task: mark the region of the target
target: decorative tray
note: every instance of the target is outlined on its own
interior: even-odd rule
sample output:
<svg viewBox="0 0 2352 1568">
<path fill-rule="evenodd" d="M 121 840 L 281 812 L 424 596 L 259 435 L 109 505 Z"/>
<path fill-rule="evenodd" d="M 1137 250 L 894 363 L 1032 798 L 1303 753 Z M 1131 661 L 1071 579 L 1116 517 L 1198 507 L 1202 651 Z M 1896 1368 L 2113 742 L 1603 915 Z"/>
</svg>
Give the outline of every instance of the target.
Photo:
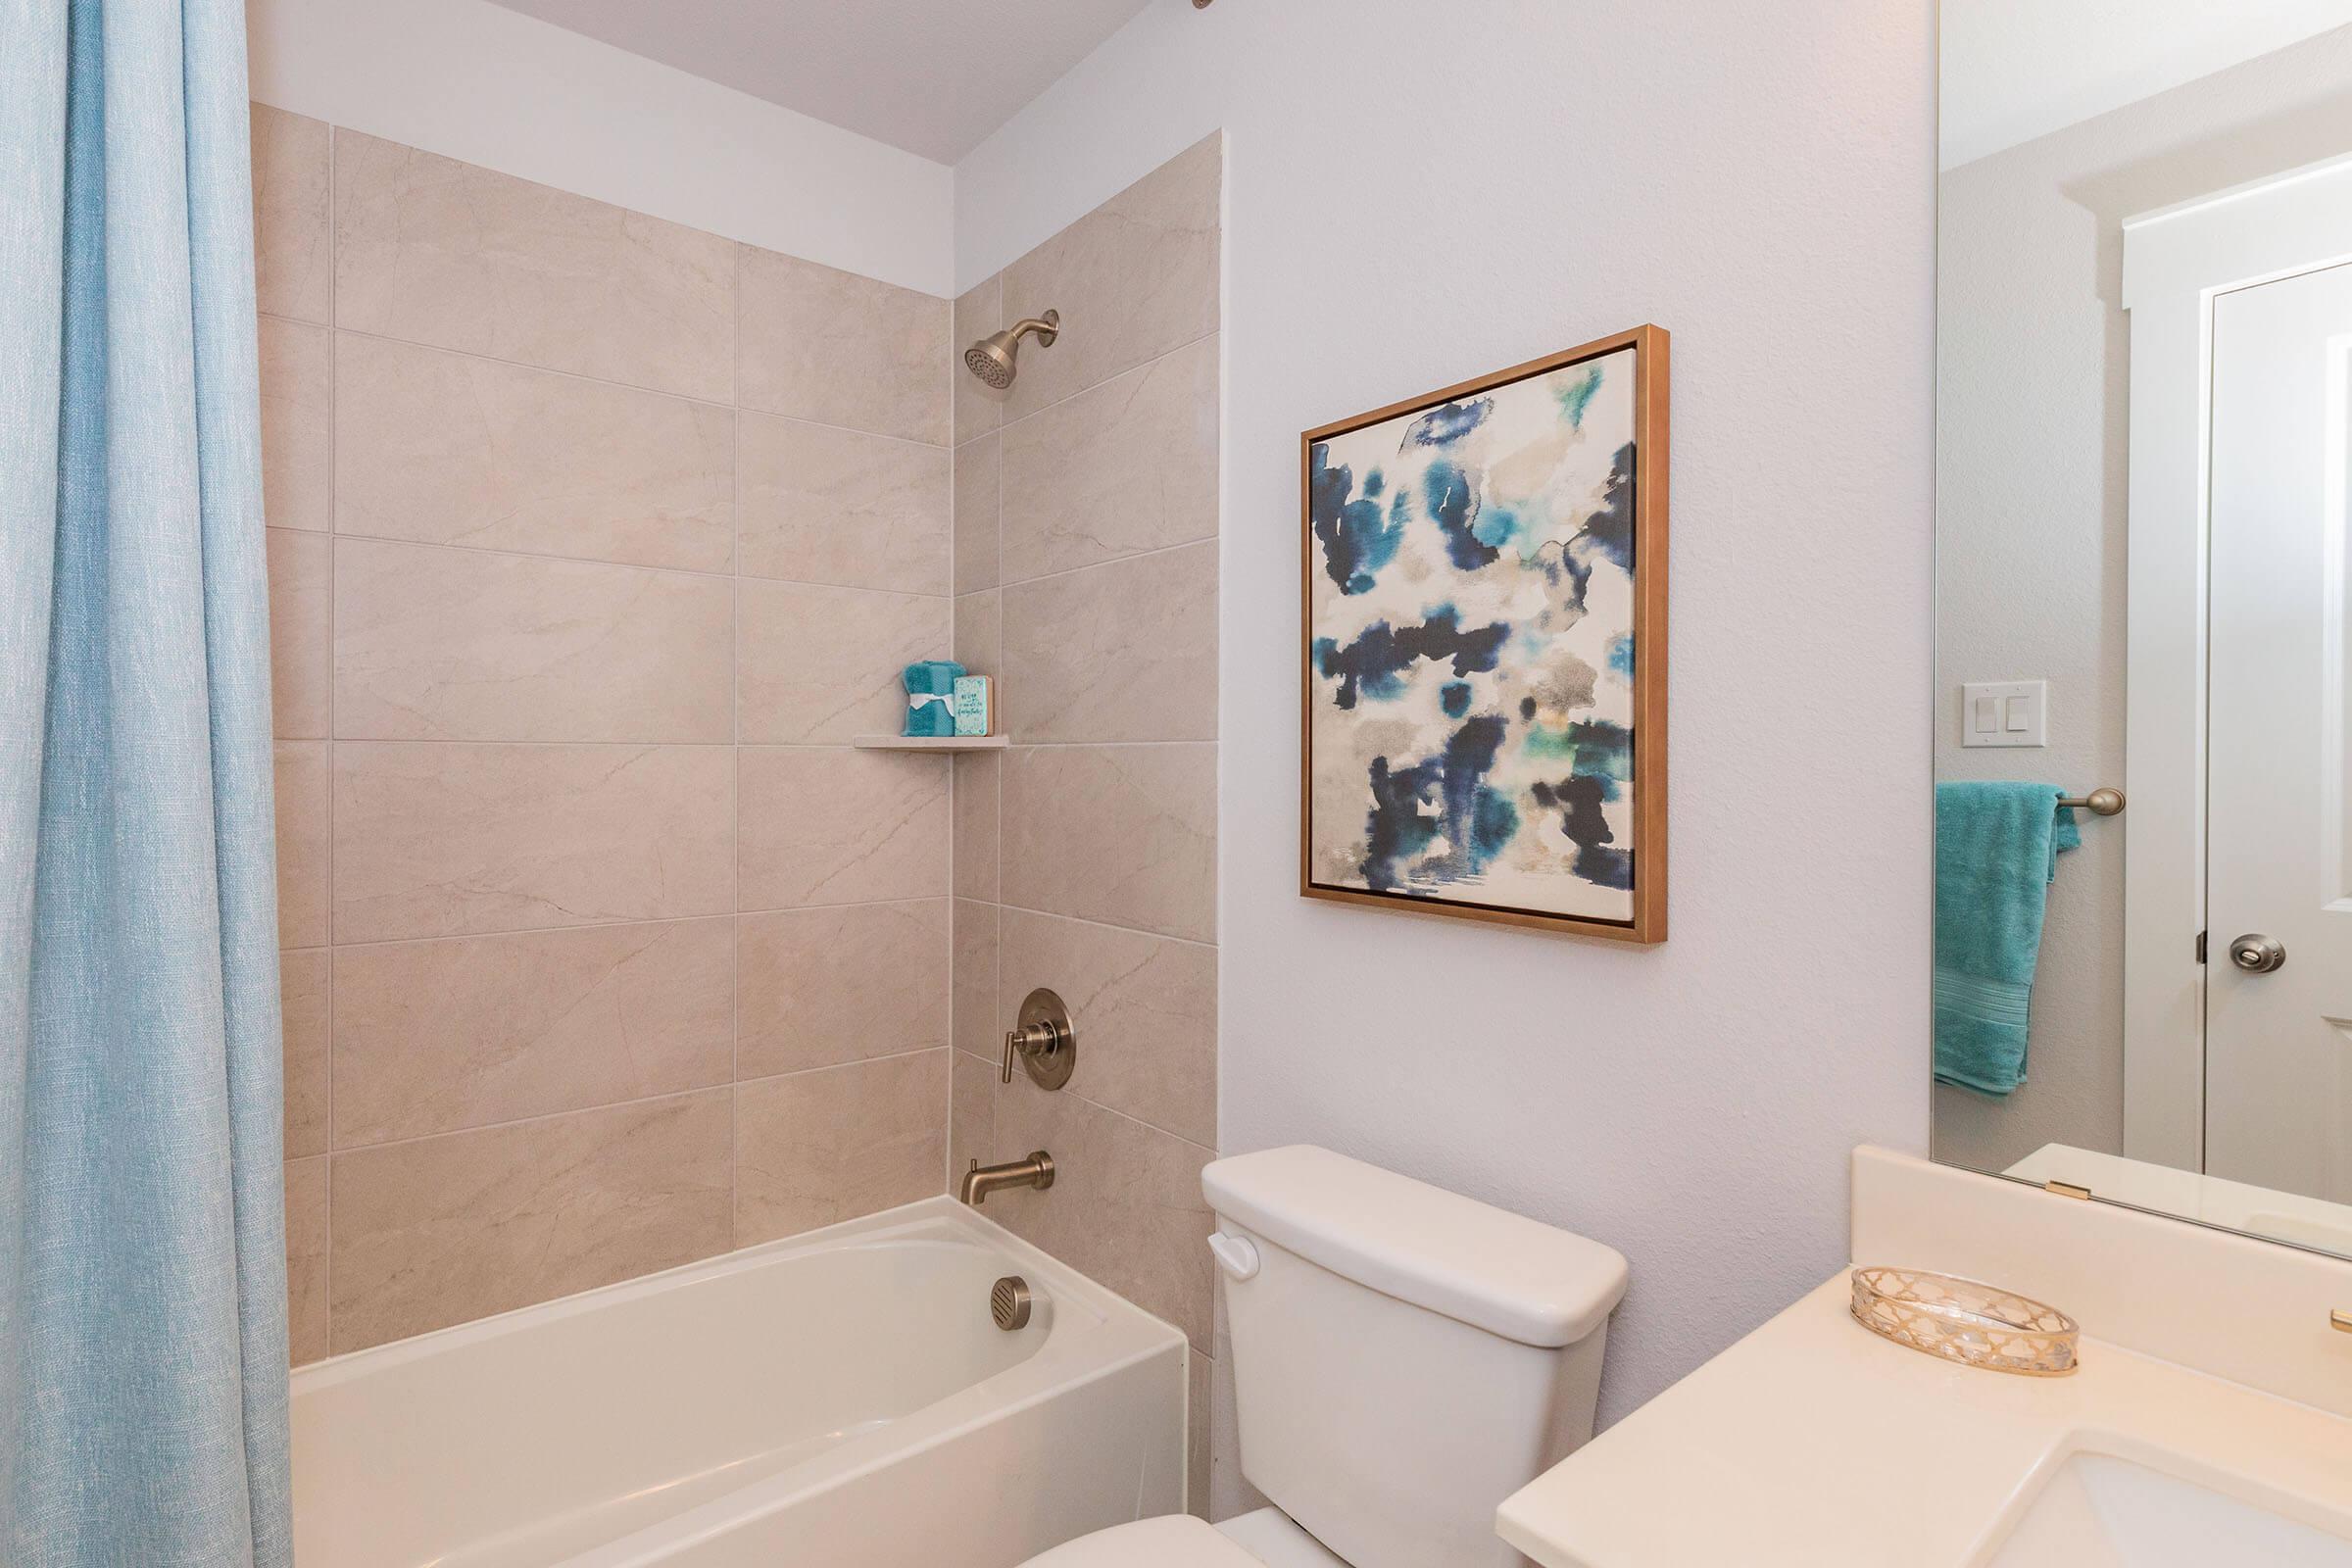
<svg viewBox="0 0 2352 1568">
<path fill-rule="evenodd" d="M 1866 1267 L 1853 1270 L 1851 1315 L 1865 1328 L 1899 1345 L 1965 1365 L 2025 1376 L 2064 1376 L 2076 1370 L 2080 1326 L 2072 1317 L 2046 1304 L 1985 1284 L 1929 1272 L 1884 1267 Z"/>
</svg>

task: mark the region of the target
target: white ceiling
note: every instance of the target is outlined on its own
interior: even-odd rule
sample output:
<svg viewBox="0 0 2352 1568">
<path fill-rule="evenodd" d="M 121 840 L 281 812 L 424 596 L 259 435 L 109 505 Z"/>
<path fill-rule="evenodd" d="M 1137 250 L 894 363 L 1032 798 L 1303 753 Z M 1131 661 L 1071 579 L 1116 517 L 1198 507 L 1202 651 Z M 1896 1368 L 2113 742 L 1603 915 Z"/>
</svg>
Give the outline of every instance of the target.
<svg viewBox="0 0 2352 1568">
<path fill-rule="evenodd" d="M 2352 22 L 2352 0 L 1944 0 L 1941 16 L 1941 167 L 1951 169 Z"/>
<path fill-rule="evenodd" d="M 953 164 L 1143 9 L 1152 0 L 495 0 L 506 7 L 941 163 Z"/>
</svg>

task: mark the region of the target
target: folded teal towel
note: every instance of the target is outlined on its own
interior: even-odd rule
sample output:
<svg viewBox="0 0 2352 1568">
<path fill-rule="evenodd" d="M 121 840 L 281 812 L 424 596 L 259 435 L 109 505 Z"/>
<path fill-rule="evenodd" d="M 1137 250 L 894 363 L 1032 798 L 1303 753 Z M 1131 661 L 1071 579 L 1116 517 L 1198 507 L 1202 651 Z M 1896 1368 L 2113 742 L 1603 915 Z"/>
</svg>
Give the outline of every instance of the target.
<svg viewBox="0 0 2352 1568">
<path fill-rule="evenodd" d="M 902 680 L 908 697 L 908 709 L 902 733 L 910 737 L 950 737 L 956 732 L 952 698 L 956 680 L 965 673 L 963 665 L 952 661 L 924 661 L 906 665 Z"/>
<path fill-rule="evenodd" d="M 932 695 L 952 697 L 955 680 L 966 673 L 964 666 L 954 661 L 923 661 L 906 665 L 903 673 L 904 687 L 909 695 Z"/>
<path fill-rule="evenodd" d="M 1935 1075 L 1938 1081 L 2003 1097 L 2026 1080 L 2030 1001 L 2045 915 L 2047 886 L 2054 879 L 2057 854 L 2081 846 L 2073 810 L 2054 805 L 2062 793 L 2055 786 L 2005 782 L 1954 782 L 1936 786 L 1935 971 L 1933 984 Z"/>
<path fill-rule="evenodd" d="M 953 737 L 956 733 L 956 721 L 952 708 L 944 701 L 932 702 L 909 709 L 902 733 L 909 737 Z"/>
</svg>

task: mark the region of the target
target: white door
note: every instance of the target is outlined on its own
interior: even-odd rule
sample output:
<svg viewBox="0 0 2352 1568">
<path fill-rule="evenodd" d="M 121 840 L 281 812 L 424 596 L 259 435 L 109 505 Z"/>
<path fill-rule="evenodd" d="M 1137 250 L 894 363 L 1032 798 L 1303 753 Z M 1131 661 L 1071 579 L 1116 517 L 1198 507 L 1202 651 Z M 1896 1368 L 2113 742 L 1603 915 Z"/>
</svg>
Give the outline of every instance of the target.
<svg viewBox="0 0 2352 1568">
<path fill-rule="evenodd" d="M 2342 1201 L 2352 1200 L 2352 795 L 2347 788 L 2346 733 L 2352 714 L 2346 633 L 2348 373 L 2352 373 L 2352 266 L 2339 266 L 2224 294 L 2214 301 L 2211 451 L 2206 1167 L 2212 1175 Z M 2264 973 L 2260 954 L 2236 952 L 2241 938 L 2270 938 L 2283 953 L 2283 963 Z"/>
</svg>

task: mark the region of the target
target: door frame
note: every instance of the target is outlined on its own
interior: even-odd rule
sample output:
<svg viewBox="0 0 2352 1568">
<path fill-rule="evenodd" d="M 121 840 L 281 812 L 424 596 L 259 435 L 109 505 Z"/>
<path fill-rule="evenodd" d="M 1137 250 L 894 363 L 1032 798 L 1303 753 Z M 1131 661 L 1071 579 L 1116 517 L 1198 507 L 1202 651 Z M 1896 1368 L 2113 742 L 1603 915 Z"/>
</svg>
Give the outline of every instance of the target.
<svg viewBox="0 0 2352 1568">
<path fill-rule="evenodd" d="M 2131 356 L 2127 576 L 2127 686 L 2124 1006 L 2124 1153 L 2192 1172 L 2204 1169 L 2205 970 L 2196 940 L 2205 927 L 2212 327 L 2213 301 L 2223 294 L 2352 261 L 2352 157 L 2347 155 L 2134 217 L 2124 221 L 2123 307 L 2129 316 Z"/>
</svg>

